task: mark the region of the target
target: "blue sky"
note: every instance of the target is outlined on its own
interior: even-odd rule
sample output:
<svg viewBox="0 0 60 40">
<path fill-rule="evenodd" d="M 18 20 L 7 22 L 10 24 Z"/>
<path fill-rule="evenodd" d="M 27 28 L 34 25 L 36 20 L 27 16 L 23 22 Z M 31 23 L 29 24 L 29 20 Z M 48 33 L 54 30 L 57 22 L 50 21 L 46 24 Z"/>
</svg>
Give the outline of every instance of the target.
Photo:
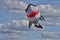
<svg viewBox="0 0 60 40">
<path fill-rule="evenodd" d="M 60 5 L 60 0 L 0 0 L 0 40 L 60 40 L 60 6 L 59 3 Z M 45 21 L 39 21 L 39 23 L 45 28 L 42 30 L 35 27 L 34 26 L 33 24 L 32 26 L 29 30 L 28 25 L 28 18 L 27 20 L 26 15 L 24 9 L 26 9 L 26 8 L 28 4 L 34 4 L 38 6 L 40 11 L 41 11 L 41 16 L 42 14 L 45 18 Z M 3 35 L 3 36 L 2 37 L 2 35 Z"/>
</svg>

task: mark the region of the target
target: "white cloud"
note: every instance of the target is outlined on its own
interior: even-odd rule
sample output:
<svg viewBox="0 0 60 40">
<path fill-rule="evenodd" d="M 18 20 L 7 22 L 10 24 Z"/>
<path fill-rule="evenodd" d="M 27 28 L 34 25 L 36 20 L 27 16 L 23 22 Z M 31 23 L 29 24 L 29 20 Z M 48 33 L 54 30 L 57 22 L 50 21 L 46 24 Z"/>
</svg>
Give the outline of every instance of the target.
<svg viewBox="0 0 60 40">
<path fill-rule="evenodd" d="M 26 12 L 23 10 L 9 10 L 8 12 L 18 14 L 20 15 L 21 14 Z"/>
<path fill-rule="evenodd" d="M 27 6 L 27 4 L 21 1 L 15 0 L 5 0 L 1 1 L 1 2 L 0 6 L 1 4 L 0 10 L 1 8 L 7 10 L 9 12 L 11 12 L 19 14 L 23 12 L 23 9 L 24 11 Z"/>
<path fill-rule="evenodd" d="M 55 39 L 51 38 L 36 38 L 32 40 L 60 40 L 60 39 L 53 38 Z"/>
<path fill-rule="evenodd" d="M 11 22 L 0 24 L 0 29 L 12 29 L 24 31 L 28 31 L 37 30 L 42 30 L 33 26 L 35 25 L 32 25 L 30 29 L 29 28 L 29 24 L 28 20 L 14 20 Z"/>
<path fill-rule="evenodd" d="M 14 9 L 14 8 L 19 9 L 25 9 L 27 5 L 27 4 L 21 1 L 13 0 L 4 0 L 4 3 L 7 8 Z"/>
<path fill-rule="evenodd" d="M 13 20 L 12 23 L 14 26 L 19 27 L 27 27 L 28 25 L 28 20 Z"/>
<path fill-rule="evenodd" d="M 56 8 L 54 6 L 50 4 L 43 5 L 43 4 L 39 5 L 39 9 L 40 11 L 43 12 L 43 15 L 52 15 L 52 16 L 59 16 L 60 13 L 60 8 Z M 41 13 L 42 14 L 42 13 Z"/>
<path fill-rule="evenodd" d="M 2 24 L 0 23 L 0 38 L 1 38 L 1 40 L 5 40 L 5 39 L 8 40 L 8 39 L 14 39 L 14 40 L 18 40 L 19 39 L 20 40 L 20 39 L 23 35 L 25 35 L 27 32 L 26 31 L 31 31 L 31 30 L 41 30 L 33 26 L 29 29 L 29 27 L 28 27 L 29 25 L 28 25 L 28 20 L 23 19 L 23 20 L 12 20 L 12 22 L 8 22 L 8 23 L 3 23 Z M 54 19 L 52 17 L 55 17 L 55 16 L 60 16 L 60 8 L 56 8 L 53 5 L 47 4 L 46 5 L 43 5 L 43 4 L 39 5 L 39 9 L 40 9 L 41 13 L 43 16 L 48 16 L 45 18 L 46 21 L 41 23 L 43 23 L 43 25 L 55 25 L 55 26 L 60 26 L 60 17 L 58 19 Z M 24 2 L 18 1 L 17 0 L 2 0 L 2 1 L 0 1 L 0 11 L 2 9 L 4 10 L 4 9 L 7 10 L 8 12 L 17 13 L 18 14 L 24 13 L 25 8 L 27 7 L 28 4 L 25 3 Z M 46 39 L 42 39 L 42 40 L 52 40 L 52 39 L 48 39 L 48 36 L 49 38 L 58 38 L 59 37 L 60 38 L 60 33 L 56 33 L 56 32 L 47 32 L 45 33 L 45 32 L 43 33 L 43 37 L 46 37 Z M 41 40 L 41 39 L 34 39 L 34 40 Z M 53 16 L 49 18 L 49 16 Z M 4 35 L 3 33 L 5 33 Z M 48 18 L 47 17 L 48 17 Z M 57 18 L 57 17 L 56 17 Z M 49 18 L 49 19 L 48 18 Z M 46 19 L 47 19 L 47 20 Z M 55 21 L 54 21 L 55 20 Z M 2 33 L 2 34 L 1 34 Z M 3 35 L 3 36 L 2 36 Z"/>
<path fill-rule="evenodd" d="M 29 31 L 36 30 L 42 30 L 33 26 L 35 25 L 32 25 L 30 29 L 29 28 L 29 21 L 27 20 L 13 20 L 12 23 L 14 27 L 18 28 L 22 28 L 23 31 L 24 29 L 28 31 L 31 30 Z"/>
<path fill-rule="evenodd" d="M 47 21 L 43 22 L 43 25 L 55 25 L 55 26 L 60 26 L 59 24 L 60 24 L 60 20 L 59 20 L 60 18 L 59 19 L 54 19 L 57 18 L 56 16 L 60 16 L 60 8 L 56 8 L 52 5 L 50 4 L 43 5 L 43 4 L 39 5 L 39 9 L 40 9 L 41 13 L 44 17 L 47 16 L 45 19 Z M 8 12 L 17 13 L 17 14 L 26 13 L 24 11 L 28 4 L 25 3 L 21 1 L 17 1 L 17 0 L 3 0 L 3 1 L 1 1 L 1 3 L 2 4 L 0 8 L 2 8 L 8 11 Z M 3 24 L 0 24 L 1 25 L 0 27 L 5 25 L 6 26 L 6 25 L 9 26 L 10 25 L 10 26 L 15 25 L 13 26 L 13 29 L 15 26 L 16 28 L 20 28 L 21 26 L 23 26 L 22 29 L 24 26 L 28 28 L 28 21 L 25 20 L 16 21 L 15 23 L 14 20 L 10 23 L 8 23 L 5 25 L 5 24 L 3 25 Z M 35 31 L 36 29 L 32 27 Z M 52 16 L 52 17 L 49 17 L 49 16 Z M 55 18 L 52 18 L 52 17 L 55 17 Z M 8 28 L 11 28 L 11 27 L 8 27 Z M 54 22 L 53 20 L 55 20 Z M 8 25 L 8 24 L 10 24 Z M 48 18 L 47 17 L 48 17 Z M 16 26 L 17 26 L 17 27 Z"/>
<path fill-rule="evenodd" d="M 42 25 L 51 26 L 53 25 L 54 26 L 60 26 L 59 23 L 60 25 L 60 19 L 59 21 L 60 15 L 60 8 L 54 7 L 53 5 L 49 4 L 44 4 L 46 5 L 41 4 L 40 6 L 39 4 L 39 9 L 41 12 L 41 16 L 42 14 L 45 18 L 45 22 L 40 22 L 44 24 Z"/>
<path fill-rule="evenodd" d="M 27 32 L 25 31 L 16 30 L 12 29 L 8 29 L 0 28 L 0 39 L 3 40 L 18 40 L 22 38 Z M 3 36 L 2 37 L 2 35 L 3 35 Z"/>
<path fill-rule="evenodd" d="M 14 29 L 23 31 L 27 31 L 38 30 L 42 30 L 33 26 L 35 25 L 32 25 L 30 29 L 29 28 L 29 24 L 28 20 L 26 20 L 22 19 L 24 20 L 14 20 L 11 22 L 0 24 L 0 30 L 1 28 L 8 29 Z M 60 25 L 60 23 L 47 22 L 40 22 L 42 26 L 44 25 L 48 26 L 52 25 L 59 26 L 60 26 L 59 23 Z M 45 30 L 45 29 L 46 28 L 42 29 Z M 43 24 L 43 25 L 42 25 L 42 24 Z"/>
<path fill-rule="evenodd" d="M 2 8 L 10 12 L 19 13 L 17 14 L 24 13 L 24 11 L 26 8 L 28 4 L 25 3 L 21 1 L 15 0 L 5 0 L 1 1 L 1 5 L 0 3 L 1 7 L 0 8 Z M 57 16 L 58 15 L 59 17 L 60 12 L 60 8 L 55 8 L 53 5 L 49 4 L 44 5 L 42 4 L 38 6 L 40 11 L 44 12 L 43 15 L 54 15 Z M 41 14 L 42 14 L 42 13 L 41 12 Z M 57 14 L 57 15 L 56 15 L 56 14 Z"/>
<path fill-rule="evenodd" d="M 42 35 L 43 37 L 48 38 L 60 38 L 60 32 L 44 32 Z"/>
<path fill-rule="evenodd" d="M 24 36 L 18 33 L 0 33 L 0 39 L 3 40 L 19 40 Z M 3 35 L 3 36 L 2 37 L 2 35 Z"/>
<path fill-rule="evenodd" d="M 8 12 L 20 13 L 22 12 L 23 13 L 21 10 L 23 10 L 24 11 L 28 4 L 25 3 L 21 1 L 15 0 L 4 0 L 0 3 L 3 5 L 0 6 L 6 9 L 10 11 Z M 39 10 L 47 13 L 44 14 L 49 14 L 53 15 L 59 13 L 60 13 L 60 8 L 56 8 L 52 5 L 48 4 L 44 5 L 43 4 L 39 5 Z"/>
<path fill-rule="evenodd" d="M 22 32 L 21 30 L 12 29 L 15 28 L 15 27 L 13 27 L 13 25 L 11 23 L 0 24 L 0 38 L 1 40 L 18 40 L 24 37 L 23 37 L 27 32 L 24 30 Z M 18 24 L 16 24 L 16 27 L 18 27 Z M 15 23 L 14 21 L 13 23 Z M 14 26 L 15 26 L 15 25 Z M 3 36 L 2 36 L 3 35 Z"/>
<path fill-rule="evenodd" d="M 0 24 L 0 29 L 3 25 L 5 24 Z"/>
<path fill-rule="evenodd" d="M 40 39 L 36 39 L 38 38 L 34 39 L 32 40 L 42 40 Z"/>
<path fill-rule="evenodd" d="M 39 22 L 43 24 L 43 25 L 50 26 L 60 26 L 60 22 L 56 22 L 52 21 L 54 22 L 50 21 L 52 22 L 46 21 L 44 22 Z"/>
</svg>

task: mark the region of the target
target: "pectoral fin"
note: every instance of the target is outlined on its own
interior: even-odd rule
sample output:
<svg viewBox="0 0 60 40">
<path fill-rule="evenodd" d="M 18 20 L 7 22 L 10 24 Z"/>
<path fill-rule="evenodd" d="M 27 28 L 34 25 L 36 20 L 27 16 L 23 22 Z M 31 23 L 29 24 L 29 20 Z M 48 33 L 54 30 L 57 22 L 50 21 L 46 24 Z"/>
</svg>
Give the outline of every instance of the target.
<svg viewBox="0 0 60 40">
<path fill-rule="evenodd" d="M 32 22 L 29 21 L 29 29 L 32 25 Z"/>
<path fill-rule="evenodd" d="M 35 27 L 43 29 L 43 28 L 38 22 L 38 25 L 35 25 Z"/>
<path fill-rule="evenodd" d="M 44 17 L 42 16 L 41 15 L 39 19 L 42 21 L 45 21 Z"/>
</svg>

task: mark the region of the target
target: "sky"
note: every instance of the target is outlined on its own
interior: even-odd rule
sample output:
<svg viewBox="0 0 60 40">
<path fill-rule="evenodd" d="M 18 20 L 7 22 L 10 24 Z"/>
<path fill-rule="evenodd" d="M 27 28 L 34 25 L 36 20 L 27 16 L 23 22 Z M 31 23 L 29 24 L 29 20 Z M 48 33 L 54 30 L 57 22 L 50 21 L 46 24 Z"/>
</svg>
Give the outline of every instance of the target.
<svg viewBox="0 0 60 40">
<path fill-rule="evenodd" d="M 60 5 L 60 0 L 0 0 L 0 40 L 60 40 L 60 6 L 59 3 Z M 42 29 L 34 27 L 34 25 L 32 25 L 32 26 L 29 30 L 28 23 L 29 22 L 26 16 L 26 14 L 25 10 L 28 4 L 32 4 L 37 5 L 41 13 L 41 15 L 43 15 L 45 19 L 45 21 L 39 21 L 39 23 L 45 28 L 43 29 Z"/>
</svg>

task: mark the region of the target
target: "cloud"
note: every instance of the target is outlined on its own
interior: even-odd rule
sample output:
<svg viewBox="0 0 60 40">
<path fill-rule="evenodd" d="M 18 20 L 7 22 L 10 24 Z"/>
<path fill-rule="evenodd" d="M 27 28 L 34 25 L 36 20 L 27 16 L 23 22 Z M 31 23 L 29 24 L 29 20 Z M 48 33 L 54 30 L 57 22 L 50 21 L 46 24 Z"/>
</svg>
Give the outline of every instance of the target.
<svg viewBox="0 0 60 40">
<path fill-rule="evenodd" d="M 20 27 L 22 27 L 21 25 L 18 24 L 22 24 L 23 25 L 23 24 L 21 23 L 22 21 L 16 21 L 16 20 L 13 20 L 12 22 L 8 22 L 8 23 L 0 23 L 0 38 L 1 40 L 19 40 L 22 38 L 26 35 L 27 31 L 26 32 L 24 28 L 21 29 Z M 20 29 L 20 30 L 17 30 L 17 29 Z M 25 21 L 26 22 L 26 21 Z M 20 23 L 19 23 L 20 22 Z M 24 24 L 25 25 L 25 24 Z M 24 30 L 23 29 L 24 29 Z M 2 36 L 3 35 L 3 36 Z"/>
<path fill-rule="evenodd" d="M 36 39 L 38 38 L 32 40 L 54 40 L 52 39 L 46 38 L 42 39 L 38 39 L 40 38 Z"/>
<path fill-rule="evenodd" d="M 60 32 L 45 32 L 41 35 L 45 38 L 60 38 Z"/>
<path fill-rule="evenodd" d="M 18 29 L 16 28 L 20 29 L 20 27 L 24 28 L 22 27 L 27 26 L 28 22 L 29 21 L 23 20 L 18 20 L 20 21 L 14 20 L 12 22 L 4 23 L 0 24 L 0 28 L 5 28 L 14 29 L 14 28 Z"/>
<path fill-rule="evenodd" d="M 0 33 L 0 39 L 3 40 L 18 40 L 22 38 L 24 38 L 22 37 L 26 34 L 23 35 L 19 33 Z M 2 37 L 2 35 L 3 35 L 3 36 Z"/>
<path fill-rule="evenodd" d="M 19 22 L 13 21 L 11 25 L 11 23 L 4 23 L 0 24 L 0 39 L 3 40 L 21 40 L 19 39 L 23 38 L 24 35 L 26 35 L 27 31 L 23 30 L 24 29 L 18 30 L 16 30 L 22 26 L 19 27 L 19 23 L 18 25 Z M 17 24 L 16 25 L 16 23 L 17 23 Z M 14 24 L 14 25 L 13 26 L 13 24 Z M 24 31 L 21 31 L 22 30 Z M 2 37 L 2 35 L 3 35 L 3 36 Z"/>
<path fill-rule="evenodd" d="M 23 9 L 24 11 L 27 6 L 27 4 L 21 1 L 13 0 L 5 0 L 1 1 L 1 2 L 0 6 L 1 4 L 0 8 L 1 10 L 1 8 L 7 10 L 9 12 L 17 13 L 18 14 L 23 13 Z"/>
<path fill-rule="evenodd" d="M 42 40 L 40 39 L 32 39 L 35 40 Z"/>
<path fill-rule="evenodd" d="M 60 22 L 55 21 L 57 22 L 53 21 L 48 22 L 50 21 L 46 21 L 44 22 L 40 22 L 42 25 L 49 26 L 60 26 L 59 23 L 60 25 Z"/>
<path fill-rule="evenodd" d="M 25 31 L 17 30 L 12 28 L 19 28 L 20 25 L 18 23 L 20 22 L 11 22 L 13 23 L 8 23 L 0 24 L 0 33 L 21 33 L 21 34 L 25 33 Z M 17 23 L 17 24 L 16 25 L 16 23 Z M 13 24 L 14 24 L 14 25 L 13 26 Z"/>
<path fill-rule="evenodd" d="M 17 10 L 20 9 L 25 9 L 27 5 L 27 4 L 21 1 L 13 0 L 3 0 L 4 6 L 10 9 L 14 9 L 12 10 L 17 9 Z"/>
<path fill-rule="evenodd" d="M 53 5 L 50 4 L 45 4 L 45 5 L 42 4 L 38 6 L 40 11 L 41 11 L 41 15 L 43 15 L 45 18 L 46 21 L 41 23 L 43 23 L 43 25 L 54 25 L 54 26 L 60 26 L 59 24 L 60 24 L 60 20 L 59 19 L 60 19 L 60 8 L 54 7 Z M 28 4 L 25 3 L 21 1 L 18 1 L 18 0 L 4 0 L 0 2 L 2 4 L 0 4 L 1 6 L 0 6 L 0 9 L 2 8 L 2 9 L 4 9 L 8 11 L 8 13 L 16 13 L 16 14 L 26 13 L 24 11 Z M 22 28 L 24 28 L 24 26 L 28 28 L 28 21 L 25 20 L 26 19 L 18 21 L 15 20 L 15 23 L 14 20 L 11 23 L 8 23 L 3 25 L 3 24 L 0 24 L 1 26 L 4 26 L 5 25 L 6 26 L 7 25 L 13 26 L 13 29 L 15 26 L 16 28 L 20 28 L 21 26 L 23 26 Z M 11 28 L 11 27 L 7 27 L 7 28 Z M 37 30 L 35 28 L 32 29 Z M 25 15 L 25 14 L 22 14 Z M 53 21 L 53 20 L 55 20 Z M 22 17 L 22 16 L 21 16 Z M 22 22 L 23 22 L 23 23 Z M 14 26 L 13 25 L 14 25 Z M 17 27 L 16 26 L 17 26 Z"/>
<path fill-rule="evenodd" d="M 23 36 L 28 32 L 24 31 L 17 30 L 11 29 L 9 29 L 5 28 L 7 29 L 1 28 L 0 29 L 0 39 L 3 40 L 18 40 L 22 38 L 23 38 Z M 2 37 L 2 35 L 3 35 L 3 36 Z"/>
<path fill-rule="evenodd" d="M 50 4 L 46 4 L 44 5 L 42 4 L 38 6 L 40 11 L 41 11 L 41 16 L 42 14 L 45 18 L 45 22 L 39 22 L 46 26 L 60 26 L 59 23 L 60 25 L 60 19 L 59 21 L 60 17 L 60 8 L 58 8 Z"/>
<path fill-rule="evenodd" d="M 24 11 L 26 8 L 28 4 L 25 3 L 21 1 L 15 0 L 5 0 L 1 1 L 0 5 L 2 6 L 0 8 L 7 10 L 9 12 L 15 13 L 18 14 L 25 13 L 25 11 Z M 42 4 L 38 6 L 40 11 L 41 11 L 41 14 L 45 16 L 55 16 L 53 17 L 57 16 L 60 16 L 59 13 L 60 15 L 60 8 L 54 7 L 54 6 L 50 4 L 46 4 L 44 5 Z"/>
<path fill-rule="evenodd" d="M 27 32 L 27 31 L 31 31 L 42 30 L 35 27 L 32 25 L 33 26 L 29 29 L 28 25 L 29 27 L 28 23 L 29 21 L 24 19 L 22 20 L 13 20 L 10 22 L 4 23 L 0 23 L 0 36 L 1 40 L 10 40 L 8 39 L 13 40 L 20 40 L 20 38 L 24 36 Z M 44 21 L 40 22 L 40 23 L 47 26 L 48 24 L 48 26 L 51 25 L 52 27 L 52 25 L 56 26 L 60 26 L 60 8 L 57 8 L 56 6 L 56 8 L 52 5 L 51 4 L 47 4 L 45 5 L 41 4 L 40 6 L 39 4 L 39 9 L 41 12 L 41 16 L 42 14 L 45 18 L 45 21 L 43 22 Z M 0 10 L 5 10 L 9 13 L 16 13 L 17 14 L 26 13 L 24 11 L 28 4 L 25 3 L 21 1 L 15 0 L 0 0 Z M 60 33 L 56 32 L 45 32 L 41 35 L 43 35 L 44 39 L 39 39 L 41 38 L 37 39 L 39 38 L 36 39 L 36 38 L 33 40 L 53 40 L 51 39 L 49 38 L 57 38 L 57 39 L 60 38 Z M 23 17 L 22 15 L 21 17 Z M 56 39 L 54 39 L 52 39 L 54 40 Z M 23 14 L 23 15 L 24 15 L 25 14 Z M 2 37 L 2 35 L 3 35 L 3 36 Z"/>
<path fill-rule="evenodd" d="M 1 4 L 0 8 L 2 8 L 10 12 L 17 13 L 17 14 L 24 13 L 24 11 L 26 8 L 28 4 L 25 3 L 21 1 L 15 0 L 4 0 L 0 2 L 0 6 Z M 43 12 L 44 15 L 50 15 L 54 16 L 59 16 L 60 12 L 60 8 L 57 8 L 50 4 L 47 4 L 45 5 L 42 4 L 38 6 L 40 11 Z M 41 14 L 42 14 L 42 13 L 41 12 Z M 56 15 L 56 14 L 57 14 L 58 15 Z"/>
<path fill-rule="evenodd" d="M 30 31 L 41 30 L 41 29 L 34 27 L 34 26 L 33 24 L 29 30 L 29 23 L 28 25 L 29 21 L 25 19 L 22 20 L 13 20 L 10 22 L 4 23 L 0 23 L 0 30 L 1 28 L 6 29 L 11 29 L 24 31 Z M 60 25 L 60 23 L 57 22 L 57 23 L 47 21 L 43 22 L 40 21 L 39 23 L 43 26 L 43 25 L 46 26 L 53 26 L 51 25 L 56 26 L 60 26 L 59 23 Z M 44 27 L 44 29 L 45 29 L 45 28 Z"/>
<path fill-rule="evenodd" d="M 46 5 L 41 4 L 40 6 L 39 4 L 39 9 L 42 13 L 41 14 L 43 13 L 43 15 L 52 16 L 59 16 L 60 12 L 60 8 L 54 7 L 54 6 L 50 4 L 46 4 Z"/>
<path fill-rule="evenodd" d="M 18 0 L 4 0 L 0 2 L 1 7 L 0 8 L 2 8 L 10 12 L 17 13 L 17 14 L 24 13 L 24 11 L 25 10 L 28 4 L 25 3 L 21 1 L 18 1 Z M 58 14 L 60 14 L 60 8 L 56 8 L 56 7 L 54 7 L 53 5 L 50 4 L 43 5 L 42 3 L 41 5 L 38 6 L 40 11 L 43 12 L 43 15 L 52 15 L 52 16 L 59 16 Z M 59 13 L 57 14 L 57 13 Z M 41 13 L 42 14 L 42 13 Z M 57 15 L 56 14 L 57 14 Z"/>
<path fill-rule="evenodd" d="M 12 22 L 4 23 L 0 24 L 0 28 L 3 29 L 11 29 L 23 31 L 29 31 L 38 30 L 42 30 L 33 26 L 35 25 L 32 25 L 30 29 L 29 28 L 29 23 L 28 25 L 29 21 L 27 20 L 23 20 L 25 19 L 21 20 L 13 20 Z"/>
</svg>

